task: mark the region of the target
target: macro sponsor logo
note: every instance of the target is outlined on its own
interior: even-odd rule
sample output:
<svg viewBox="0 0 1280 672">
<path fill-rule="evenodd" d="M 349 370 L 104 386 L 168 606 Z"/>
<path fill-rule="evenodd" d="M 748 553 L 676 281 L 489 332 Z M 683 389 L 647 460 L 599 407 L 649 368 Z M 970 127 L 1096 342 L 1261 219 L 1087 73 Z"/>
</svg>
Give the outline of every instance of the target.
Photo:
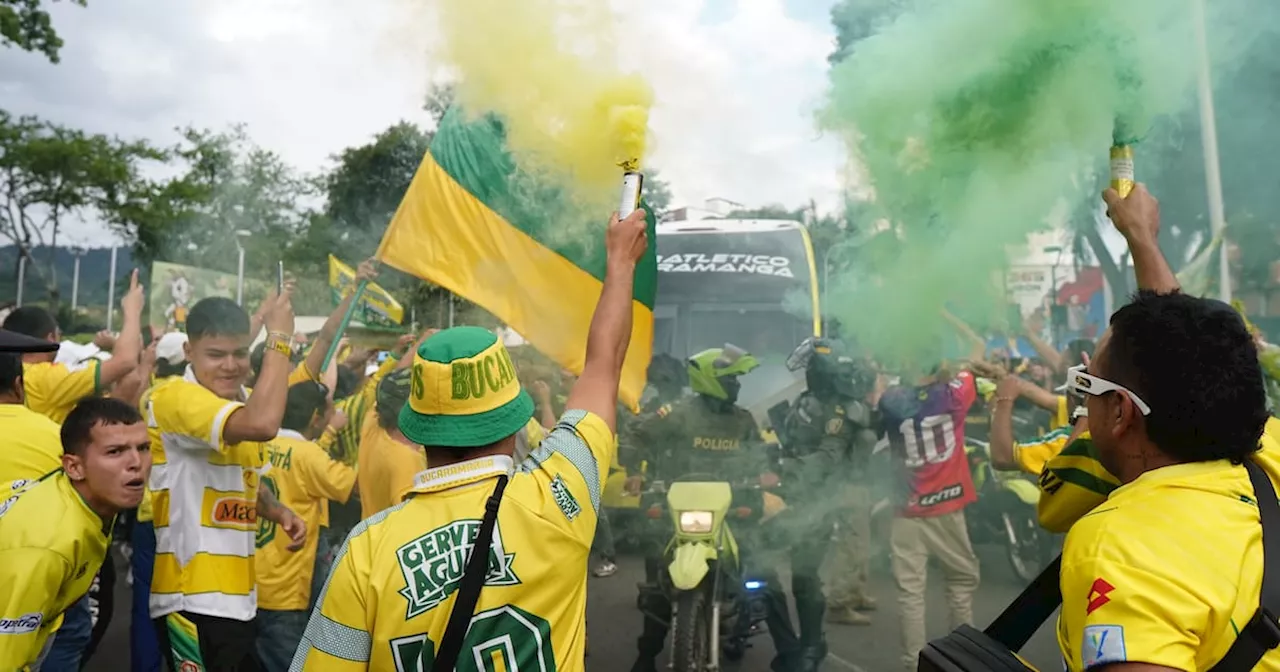
<svg viewBox="0 0 1280 672">
<path fill-rule="evenodd" d="M 257 523 L 257 515 L 255 502 L 239 497 L 225 497 L 215 500 L 213 505 L 212 518 L 215 523 L 248 529 L 256 529 Z"/>
<path fill-rule="evenodd" d="M 406 584 L 399 592 L 407 601 L 406 621 L 430 610 L 444 601 L 458 588 L 482 521 L 472 519 L 453 522 L 430 531 L 396 549 L 396 557 Z M 521 583 L 513 571 L 512 565 L 515 554 L 505 552 L 499 528 L 495 523 L 492 542 L 488 556 L 488 569 L 485 580 L 485 586 L 513 586 Z"/>
<path fill-rule="evenodd" d="M 43 622 L 43 614 L 39 613 L 30 613 L 14 618 L 0 618 L 0 634 L 21 634 L 34 632 L 38 630 Z"/>
</svg>

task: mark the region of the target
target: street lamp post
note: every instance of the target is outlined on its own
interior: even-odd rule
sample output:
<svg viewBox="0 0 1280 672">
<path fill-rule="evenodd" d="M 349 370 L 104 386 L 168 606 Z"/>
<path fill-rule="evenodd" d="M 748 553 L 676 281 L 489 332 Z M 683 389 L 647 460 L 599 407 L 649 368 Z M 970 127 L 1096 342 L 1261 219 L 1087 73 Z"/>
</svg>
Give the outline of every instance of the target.
<svg viewBox="0 0 1280 672">
<path fill-rule="evenodd" d="M 1055 260 L 1051 266 L 1051 282 L 1049 291 L 1050 301 L 1050 309 L 1049 320 L 1051 332 L 1051 337 L 1054 347 L 1058 346 L 1061 325 L 1058 324 L 1058 320 L 1054 319 L 1054 307 L 1058 305 L 1057 296 L 1057 280 L 1056 273 L 1061 263 L 1061 259 L 1064 248 L 1060 246 L 1048 246 L 1042 249 L 1045 254 L 1056 254 Z"/>
<path fill-rule="evenodd" d="M 1211 229 L 1215 235 L 1225 231 L 1225 210 L 1221 179 L 1221 171 L 1211 77 L 1211 64 L 1209 60 L 1205 5 L 1204 0 L 1191 0 L 1199 59 L 1198 76 L 1198 92 L 1206 181 L 1207 196 Z M 1220 244 L 1219 255 L 1220 269 L 1220 299 L 1226 302 L 1230 302 L 1232 294 L 1227 245 L 1224 238 Z"/>
<path fill-rule="evenodd" d="M 118 251 L 117 247 L 113 246 L 111 250 L 109 281 L 108 293 L 107 320 L 106 327 L 107 331 L 112 331 L 115 302 L 115 290 L 117 269 Z"/>
<path fill-rule="evenodd" d="M 23 297 L 25 280 L 27 256 L 20 251 L 18 263 L 18 281 L 16 299 L 16 306 L 21 308 L 23 301 Z"/>
<path fill-rule="evenodd" d="M 71 251 L 74 258 L 73 267 L 73 281 L 71 301 L 71 308 L 73 313 L 78 309 L 78 289 L 80 277 L 81 260 L 86 252 L 84 247 L 72 247 Z"/>
<path fill-rule="evenodd" d="M 245 262 L 245 242 L 252 234 L 247 230 L 241 229 L 235 231 L 236 240 L 235 240 L 238 252 L 237 290 L 236 295 L 236 300 L 238 305 L 243 305 L 244 266 Z"/>
</svg>

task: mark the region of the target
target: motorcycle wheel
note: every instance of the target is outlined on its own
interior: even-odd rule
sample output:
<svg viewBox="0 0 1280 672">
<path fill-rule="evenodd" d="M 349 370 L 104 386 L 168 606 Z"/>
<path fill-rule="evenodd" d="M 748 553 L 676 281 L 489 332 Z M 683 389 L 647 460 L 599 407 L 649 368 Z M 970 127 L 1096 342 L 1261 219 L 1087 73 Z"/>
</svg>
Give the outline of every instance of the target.
<svg viewBox="0 0 1280 672">
<path fill-rule="evenodd" d="M 676 626 L 673 633 L 672 654 L 672 665 L 675 672 L 702 672 L 707 655 L 709 631 L 705 590 L 700 589 L 681 593 L 677 599 Z"/>
<path fill-rule="evenodd" d="M 1041 553 L 1034 529 L 1028 529 L 1027 525 L 1037 525 L 1035 521 L 1025 520 L 1005 512 L 1000 515 L 1009 537 L 1005 540 L 1006 552 L 1013 572 L 1023 584 L 1028 584 L 1037 577 L 1041 569 L 1040 559 Z"/>
</svg>

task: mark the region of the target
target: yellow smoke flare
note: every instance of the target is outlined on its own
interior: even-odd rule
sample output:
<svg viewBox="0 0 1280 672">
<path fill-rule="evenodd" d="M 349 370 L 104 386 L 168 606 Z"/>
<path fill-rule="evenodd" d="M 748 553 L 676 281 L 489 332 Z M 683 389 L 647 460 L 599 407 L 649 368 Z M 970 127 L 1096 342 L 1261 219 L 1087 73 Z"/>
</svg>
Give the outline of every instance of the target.
<svg viewBox="0 0 1280 672">
<path fill-rule="evenodd" d="M 506 123 L 509 146 L 522 168 L 528 171 L 564 173 L 582 203 L 610 200 L 616 192 L 620 169 L 637 170 L 646 152 L 649 111 L 654 94 L 643 78 L 623 72 L 618 63 L 615 20 L 606 0 L 419 0 L 435 7 L 443 38 L 434 55 L 457 70 L 457 100 L 472 114 L 496 112 Z"/>
</svg>

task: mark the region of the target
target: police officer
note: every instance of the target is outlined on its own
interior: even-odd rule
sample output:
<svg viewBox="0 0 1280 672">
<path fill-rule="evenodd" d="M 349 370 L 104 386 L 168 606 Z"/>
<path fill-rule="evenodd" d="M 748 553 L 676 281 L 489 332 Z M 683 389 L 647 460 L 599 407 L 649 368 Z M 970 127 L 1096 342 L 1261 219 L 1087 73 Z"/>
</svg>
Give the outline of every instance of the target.
<svg viewBox="0 0 1280 672">
<path fill-rule="evenodd" d="M 870 511 L 865 481 L 869 458 L 876 441 L 867 395 L 874 391 L 876 376 L 872 367 L 843 353 L 839 343 L 822 339 L 806 339 L 788 359 L 788 368 L 805 371 L 807 389 L 791 407 L 784 423 L 782 472 L 786 498 L 796 522 L 791 555 L 793 583 L 804 660 L 802 670 L 815 670 L 827 653 L 821 625 L 826 607 L 819 574 L 835 521 L 840 522 L 842 561 L 834 566 L 832 621 L 866 626 L 871 620 L 857 610 L 875 606 L 866 595 L 866 569 Z"/>
<path fill-rule="evenodd" d="M 740 384 L 738 378 L 757 367 L 759 362 L 741 349 L 728 345 L 698 353 L 689 359 L 687 367 L 689 383 L 695 395 L 662 406 L 641 418 L 624 439 L 628 473 L 638 473 L 639 462 L 647 459 L 651 478 L 668 481 L 691 473 L 710 473 L 733 484 L 758 479 L 765 486 L 777 482 L 753 415 L 736 405 Z M 632 672 L 650 672 L 656 669 L 655 660 L 664 647 L 671 613 L 671 603 L 658 583 L 663 567 L 663 547 L 667 540 L 654 537 L 645 541 L 645 583 L 641 585 L 638 604 L 644 616 L 642 636 L 638 639 L 638 656 Z M 793 671 L 797 644 L 786 607 L 786 599 L 771 571 L 752 573 L 766 583 L 766 621 L 778 654 L 773 665 L 775 672 Z M 626 484 L 629 492 L 639 492 L 641 477 L 631 476 Z M 746 564 L 748 552 L 745 533 L 739 540 Z"/>
</svg>

